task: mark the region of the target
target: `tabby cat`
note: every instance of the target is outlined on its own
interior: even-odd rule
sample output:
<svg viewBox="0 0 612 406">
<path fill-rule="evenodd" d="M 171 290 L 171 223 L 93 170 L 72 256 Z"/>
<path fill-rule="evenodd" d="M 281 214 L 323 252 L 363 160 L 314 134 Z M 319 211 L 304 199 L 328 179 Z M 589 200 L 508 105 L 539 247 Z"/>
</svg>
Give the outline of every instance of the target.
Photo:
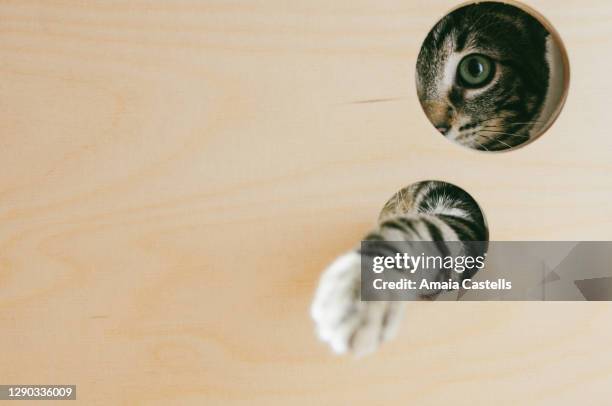
<svg viewBox="0 0 612 406">
<path fill-rule="evenodd" d="M 433 125 L 446 137 L 462 145 L 480 150 L 495 151 L 513 148 L 533 139 L 546 129 L 555 117 L 562 97 L 563 81 L 563 64 L 557 41 L 539 21 L 521 9 L 511 5 L 497 2 L 482 2 L 461 7 L 442 18 L 429 33 L 422 46 L 417 62 L 416 77 L 417 91 L 422 106 Z"/>
<path fill-rule="evenodd" d="M 336 353 L 352 352 L 361 355 L 375 350 L 381 342 L 392 337 L 400 321 L 403 310 L 403 303 L 398 301 L 374 301 L 368 302 L 360 300 L 361 264 L 361 253 L 359 248 L 340 257 L 328 267 L 322 276 L 311 308 L 311 312 L 320 338 L 329 343 Z M 488 230 L 482 212 L 472 197 L 460 188 L 448 183 L 437 181 L 424 181 L 405 188 L 396 193 L 385 205 L 380 214 L 377 228 L 364 237 L 365 241 L 385 241 L 390 243 L 394 241 L 488 241 Z M 472 275 L 464 274 L 461 279 Z M 374 255 L 372 252 L 363 255 Z"/>
</svg>

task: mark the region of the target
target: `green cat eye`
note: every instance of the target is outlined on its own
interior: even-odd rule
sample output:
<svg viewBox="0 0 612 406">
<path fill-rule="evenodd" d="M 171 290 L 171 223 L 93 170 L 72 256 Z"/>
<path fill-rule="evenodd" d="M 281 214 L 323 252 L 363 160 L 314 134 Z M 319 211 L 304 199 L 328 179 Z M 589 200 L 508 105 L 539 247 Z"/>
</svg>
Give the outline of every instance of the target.
<svg viewBox="0 0 612 406">
<path fill-rule="evenodd" d="M 481 87 L 489 83 L 493 77 L 494 69 L 494 64 L 492 60 L 486 56 L 478 54 L 472 54 L 463 58 L 459 64 L 458 71 L 458 76 L 462 85 L 466 87 L 474 88 Z"/>
</svg>

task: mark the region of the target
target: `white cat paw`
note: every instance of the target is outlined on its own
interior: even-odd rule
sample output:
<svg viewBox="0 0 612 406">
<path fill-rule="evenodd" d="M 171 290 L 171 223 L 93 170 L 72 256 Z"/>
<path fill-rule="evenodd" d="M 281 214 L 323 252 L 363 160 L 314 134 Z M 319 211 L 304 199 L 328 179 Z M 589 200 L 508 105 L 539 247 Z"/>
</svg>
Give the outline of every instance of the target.
<svg viewBox="0 0 612 406">
<path fill-rule="evenodd" d="M 404 303 L 391 301 L 365 302 L 360 301 L 360 280 L 361 276 L 360 261 L 360 255 L 354 251 L 340 257 L 329 266 L 322 276 L 311 307 L 311 314 L 315 322 L 318 335 L 322 341 L 327 342 L 337 354 L 351 353 L 361 356 L 375 351 L 381 343 L 394 337 L 403 315 Z"/>
</svg>

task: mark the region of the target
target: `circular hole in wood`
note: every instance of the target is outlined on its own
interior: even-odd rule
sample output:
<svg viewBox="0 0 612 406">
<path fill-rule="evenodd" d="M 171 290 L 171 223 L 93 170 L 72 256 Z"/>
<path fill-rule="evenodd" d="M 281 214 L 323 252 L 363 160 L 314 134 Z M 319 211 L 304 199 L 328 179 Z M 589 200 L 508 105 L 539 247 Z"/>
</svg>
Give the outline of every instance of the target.
<svg viewBox="0 0 612 406">
<path fill-rule="evenodd" d="M 553 124 L 564 104 L 569 84 L 569 64 L 566 51 L 560 37 L 544 17 L 526 6 L 517 3 L 479 2 L 464 5 L 450 12 L 435 24 L 422 44 L 417 62 L 416 77 L 417 93 L 425 114 L 438 132 L 455 143 L 480 151 L 507 151 L 523 146 L 539 137 Z"/>
</svg>

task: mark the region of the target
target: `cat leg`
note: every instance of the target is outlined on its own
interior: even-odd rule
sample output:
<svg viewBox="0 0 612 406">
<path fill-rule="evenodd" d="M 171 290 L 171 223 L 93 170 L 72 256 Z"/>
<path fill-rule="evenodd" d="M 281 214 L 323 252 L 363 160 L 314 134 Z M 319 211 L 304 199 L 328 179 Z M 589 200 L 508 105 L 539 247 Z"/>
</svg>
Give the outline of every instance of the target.
<svg viewBox="0 0 612 406">
<path fill-rule="evenodd" d="M 361 277 L 360 254 L 354 251 L 338 258 L 326 269 L 321 278 L 311 309 L 311 313 L 316 325 L 316 330 L 321 340 L 328 343 L 335 353 L 342 354 L 350 352 L 358 356 L 366 355 L 378 349 L 379 345 L 395 336 L 403 316 L 405 304 L 401 302 L 391 301 L 375 301 L 369 302 L 361 301 L 360 288 Z"/>
</svg>

